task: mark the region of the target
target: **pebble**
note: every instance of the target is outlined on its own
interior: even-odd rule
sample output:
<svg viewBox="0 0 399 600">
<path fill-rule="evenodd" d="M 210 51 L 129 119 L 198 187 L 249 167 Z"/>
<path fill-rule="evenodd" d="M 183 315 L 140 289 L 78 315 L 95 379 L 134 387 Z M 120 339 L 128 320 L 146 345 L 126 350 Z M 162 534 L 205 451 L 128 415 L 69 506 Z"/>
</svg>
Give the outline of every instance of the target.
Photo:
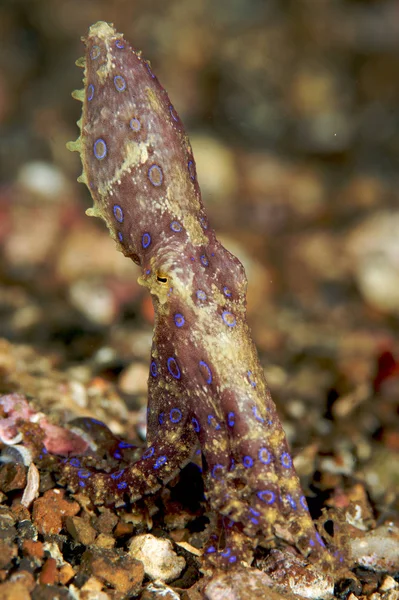
<svg viewBox="0 0 399 600">
<path fill-rule="evenodd" d="M 272 550 L 264 563 L 264 569 L 282 592 L 293 593 L 312 600 L 321 599 L 326 600 L 333 597 L 334 591 L 334 579 L 327 573 L 325 573 L 309 564 L 302 558 L 298 557 L 287 551 Z"/>
<path fill-rule="evenodd" d="M 161 582 L 152 582 L 145 588 L 141 596 L 140 595 L 140 600 L 180 600 L 180 596 L 171 588 Z"/>
<path fill-rule="evenodd" d="M 3 600 L 31 600 L 31 596 L 27 588 L 20 582 L 7 582 L 0 584 L 0 598 Z"/>
<path fill-rule="evenodd" d="M 133 538 L 129 546 L 129 554 L 143 563 L 145 574 L 153 580 L 159 580 L 168 583 L 178 578 L 181 574 L 186 565 L 185 559 L 179 556 L 174 552 L 172 543 L 169 539 L 158 538 L 150 534 L 143 534 Z"/>
<path fill-rule="evenodd" d="M 70 516 L 74 516 L 80 511 L 80 507 L 78 503 L 73 501 L 71 502 L 64 499 L 65 490 L 54 489 L 48 491 L 41 497 L 34 502 L 32 516 L 34 522 L 39 532 L 44 535 L 53 534 L 58 534 L 61 530 L 63 526 L 63 518 Z"/>
<path fill-rule="evenodd" d="M 144 569 L 142 563 L 123 552 L 115 549 L 110 550 L 95 548 L 94 547 L 85 551 L 82 557 L 81 565 L 81 569 L 85 574 L 92 575 L 97 579 L 106 583 L 121 593 L 128 597 L 133 596 L 140 591 L 144 574 Z"/>
<path fill-rule="evenodd" d="M 74 516 L 72 517 L 67 517 L 65 520 L 65 525 L 68 531 L 74 539 L 76 541 L 86 546 L 91 545 L 94 541 L 96 537 L 96 532 L 94 528 L 85 520 L 80 517 Z"/>
<path fill-rule="evenodd" d="M 42 584 L 51 585 L 57 582 L 58 577 L 56 559 L 49 557 L 44 564 L 41 571 L 39 578 L 39 582 Z"/>
<path fill-rule="evenodd" d="M 361 538 L 351 538 L 349 542 L 352 558 L 356 565 L 379 572 L 394 573 L 398 571 L 399 567 L 399 528 L 393 524 L 385 524 L 373 530 L 368 532 Z"/>
<path fill-rule="evenodd" d="M 139 363 L 133 363 L 124 369 L 120 375 L 118 381 L 119 387 L 122 392 L 128 394 L 147 394 L 148 366 L 147 364 Z"/>
<path fill-rule="evenodd" d="M 255 569 L 235 569 L 231 572 L 218 575 L 212 578 L 210 582 L 204 587 L 204 599 L 209 600 L 282 600 L 285 598 L 274 588 L 274 582 L 267 574 Z M 197 598 L 194 594 L 192 596 L 188 595 L 188 598 L 193 600 Z"/>
<path fill-rule="evenodd" d="M 385 313 L 399 314 L 399 238 L 397 233 L 399 229 L 399 212 L 390 211 L 377 213 L 368 218 L 355 228 L 349 237 L 347 246 L 354 265 L 354 274 L 360 291 L 366 302 L 375 308 Z"/>
</svg>

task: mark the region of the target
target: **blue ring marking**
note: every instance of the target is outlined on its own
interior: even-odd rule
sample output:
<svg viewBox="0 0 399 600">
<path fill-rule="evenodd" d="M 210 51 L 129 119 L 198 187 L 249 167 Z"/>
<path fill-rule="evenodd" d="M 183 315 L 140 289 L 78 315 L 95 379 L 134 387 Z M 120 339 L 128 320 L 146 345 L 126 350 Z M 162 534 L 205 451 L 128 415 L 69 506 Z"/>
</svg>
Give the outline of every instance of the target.
<svg viewBox="0 0 399 600">
<path fill-rule="evenodd" d="M 99 425 L 103 427 L 106 427 L 106 425 L 101 421 L 97 419 L 93 418 L 87 418 L 85 422 L 90 421 L 91 424 Z"/>
<path fill-rule="evenodd" d="M 145 450 L 145 451 L 142 455 L 141 459 L 146 459 L 151 458 L 154 454 L 155 450 L 156 449 L 152 446 Z"/>
<path fill-rule="evenodd" d="M 170 229 L 175 232 L 180 232 L 182 229 L 182 224 L 177 221 L 172 221 L 170 225 Z"/>
<path fill-rule="evenodd" d="M 178 122 L 179 120 L 178 116 L 172 104 L 169 104 L 169 111 L 172 118 L 175 122 Z"/>
<path fill-rule="evenodd" d="M 149 233 L 147 232 L 145 232 L 142 236 L 142 246 L 145 250 L 151 243 L 151 237 Z"/>
<path fill-rule="evenodd" d="M 275 500 L 275 493 L 270 490 L 263 490 L 256 493 L 257 497 L 263 502 L 269 505 L 273 504 Z M 269 496 L 268 498 L 266 497 Z"/>
<path fill-rule="evenodd" d="M 180 379 L 181 377 L 181 373 L 177 362 L 175 358 L 173 357 L 169 357 L 167 361 L 167 365 L 169 373 L 176 379 Z M 172 371 L 173 368 L 177 370 L 174 372 Z"/>
<path fill-rule="evenodd" d="M 206 230 L 208 227 L 208 225 L 205 217 L 200 217 L 200 223 L 203 229 Z"/>
<path fill-rule="evenodd" d="M 212 425 L 212 422 L 215 421 L 215 424 L 214 429 L 216 430 L 220 430 L 221 427 L 214 416 L 215 415 L 210 414 L 209 416 L 208 414 L 207 420 L 209 425 Z"/>
<path fill-rule="evenodd" d="M 270 464 L 270 463 L 272 459 L 272 455 L 269 450 L 265 447 L 263 447 L 259 449 L 258 454 L 259 461 L 266 465 Z"/>
<path fill-rule="evenodd" d="M 187 164 L 188 171 L 190 178 L 193 182 L 196 180 L 196 176 L 195 171 L 194 161 L 190 159 Z"/>
<path fill-rule="evenodd" d="M 286 498 L 292 509 L 295 510 L 297 509 L 297 505 L 291 494 L 286 494 Z"/>
<path fill-rule="evenodd" d="M 251 515 L 252 513 L 255 516 L 260 516 L 261 513 L 253 508 L 250 508 Z"/>
<path fill-rule="evenodd" d="M 115 218 L 119 223 L 123 223 L 124 219 L 124 215 L 123 210 L 121 206 L 117 204 L 116 203 L 113 207 L 113 213 Z"/>
<path fill-rule="evenodd" d="M 176 326 L 180 328 L 181 327 L 185 324 L 185 320 L 184 316 L 180 313 L 176 313 L 174 316 L 174 322 Z"/>
<path fill-rule="evenodd" d="M 121 243 L 123 240 L 123 236 L 121 232 L 118 232 L 118 238 Z"/>
<path fill-rule="evenodd" d="M 216 548 L 213 546 L 211 546 L 207 548 L 206 551 L 207 554 L 215 553 L 216 552 Z"/>
<path fill-rule="evenodd" d="M 232 293 L 228 286 L 224 286 L 223 288 L 223 292 L 225 296 L 230 298 L 232 295 Z"/>
<path fill-rule="evenodd" d="M 105 142 L 102 138 L 98 138 L 94 143 L 93 148 L 94 154 L 97 159 L 100 160 L 104 159 L 107 154 L 107 147 Z"/>
<path fill-rule="evenodd" d="M 139 120 L 135 117 L 133 117 L 130 121 L 129 125 L 131 129 L 135 132 L 136 132 L 140 131 L 141 127 L 141 124 Z"/>
<path fill-rule="evenodd" d="M 209 265 L 209 261 L 205 254 L 204 254 L 200 256 L 200 261 L 202 265 L 206 267 L 207 266 Z"/>
<path fill-rule="evenodd" d="M 251 518 L 250 521 L 255 525 L 259 525 L 259 520 L 255 518 Z"/>
<path fill-rule="evenodd" d="M 133 448 L 136 447 L 132 444 L 122 440 L 118 443 L 118 447 L 121 449 Z"/>
<path fill-rule="evenodd" d="M 173 423 L 177 423 L 181 421 L 182 417 L 182 412 L 180 409 L 176 408 L 172 408 L 169 413 L 170 421 Z"/>
<path fill-rule="evenodd" d="M 256 382 L 253 377 L 253 374 L 251 370 L 248 370 L 247 373 L 247 379 L 249 383 L 250 383 L 252 387 L 256 387 Z"/>
<path fill-rule="evenodd" d="M 164 420 L 165 414 L 166 413 L 163 412 L 159 413 L 158 419 L 158 423 L 161 425 L 165 424 L 164 423 Z"/>
<path fill-rule="evenodd" d="M 252 407 L 252 411 L 256 420 L 262 423 L 263 423 L 266 421 L 258 414 L 257 409 L 257 408 L 258 407 L 254 406 Z"/>
<path fill-rule="evenodd" d="M 232 427 L 235 425 L 235 413 L 233 412 L 229 412 L 228 415 L 228 424 L 231 428 Z"/>
<path fill-rule="evenodd" d="M 235 468 L 235 459 L 233 458 L 231 458 L 230 467 L 229 466 L 229 471 L 233 471 Z"/>
<path fill-rule="evenodd" d="M 236 324 L 236 320 L 233 314 L 229 311 L 223 311 L 222 316 L 222 318 L 225 324 L 230 327 L 234 327 Z"/>
<path fill-rule="evenodd" d="M 202 290 L 197 290 L 196 295 L 199 300 L 204 301 L 208 298 L 207 297 L 206 293 Z"/>
<path fill-rule="evenodd" d="M 202 360 L 198 362 L 200 367 L 204 367 L 207 372 L 208 376 L 207 380 L 206 378 L 205 380 L 207 384 L 211 384 L 212 382 L 212 374 L 211 370 L 205 361 Z M 204 376 L 203 372 L 202 375 Z"/>
<path fill-rule="evenodd" d="M 124 78 L 120 75 L 116 75 L 114 78 L 114 83 L 115 87 L 118 92 L 122 92 L 125 91 L 126 87 L 126 82 Z"/>
<path fill-rule="evenodd" d="M 157 376 L 158 372 L 157 366 L 155 362 L 156 361 L 152 361 L 150 367 L 150 371 L 152 376 L 155 377 Z"/>
<path fill-rule="evenodd" d="M 153 73 L 149 64 L 148 61 L 144 61 L 144 63 L 146 67 L 148 72 L 153 79 L 155 78 L 155 74 Z"/>
<path fill-rule="evenodd" d="M 154 164 L 148 168 L 148 179 L 149 177 L 151 183 L 156 187 L 158 187 L 162 185 L 163 179 L 163 173 L 162 169 L 158 165 Z"/>
<path fill-rule="evenodd" d="M 302 495 L 299 500 L 300 504 L 304 510 L 308 511 L 308 508 L 305 496 L 303 495 Z"/>
<path fill-rule="evenodd" d="M 111 479 L 116 480 L 120 479 L 123 475 L 125 470 L 123 468 L 122 470 L 111 473 Z"/>
<path fill-rule="evenodd" d="M 229 558 L 229 563 L 235 563 L 237 559 L 238 558 L 234 555 Z"/>
<path fill-rule="evenodd" d="M 92 60 L 96 60 L 100 56 L 101 52 L 101 50 L 99 46 L 98 45 L 94 45 L 90 52 L 90 56 Z"/>
<path fill-rule="evenodd" d="M 125 45 L 122 40 L 118 40 L 115 42 L 115 46 L 119 49 L 124 49 L 125 47 Z"/>
<path fill-rule="evenodd" d="M 219 553 L 222 555 L 220 556 L 226 557 L 230 556 L 231 552 L 231 549 L 230 548 L 226 548 L 223 552 Z"/>
<path fill-rule="evenodd" d="M 313 539 L 310 539 L 309 541 L 309 545 L 312 547 L 316 546 L 315 545 L 315 543 Z"/>
<path fill-rule="evenodd" d="M 94 95 L 94 93 L 95 89 L 93 84 L 90 84 L 87 89 L 87 99 L 89 102 L 93 99 Z"/>
<path fill-rule="evenodd" d="M 71 460 L 70 458 L 69 464 L 74 467 L 80 467 L 81 465 L 81 461 L 77 458 L 72 458 Z"/>
<path fill-rule="evenodd" d="M 115 451 L 113 455 L 114 458 L 118 460 L 122 459 L 122 456 L 120 452 L 119 451 Z"/>
<path fill-rule="evenodd" d="M 85 487 L 86 485 L 84 481 L 79 480 L 78 483 L 80 487 Z"/>
<path fill-rule="evenodd" d="M 167 461 L 167 456 L 163 455 L 158 458 L 153 467 L 155 469 L 157 469 L 163 466 Z"/>
<path fill-rule="evenodd" d="M 250 468 L 253 466 L 254 462 L 252 458 L 253 457 L 248 456 L 244 456 L 242 460 L 243 466 L 246 468 Z"/>
<path fill-rule="evenodd" d="M 119 482 L 117 485 L 117 487 L 119 490 L 126 489 L 128 484 L 126 483 L 128 482 Z"/>
<path fill-rule="evenodd" d="M 280 459 L 282 466 L 286 468 L 291 468 L 292 466 L 292 459 L 289 453 L 288 452 L 284 452 L 281 456 Z"/>
<path fill-rule="evenodd" d="M 197 431 L 197 434 L 200 430 L 200 426 L 198 420 L 194 417 L 193 416 L 192 421 L 193 427 L 196 433 Z"/>
<path fill-rule="evenodd" d="M 212 469 L 211 473 L 212 477 L 214 477 L 216 480 L 219 476 L 220 478 L 220 474 L 217 474 L 217 470 L 223 469 L 224 468 L 223 465 L 219 464 L 216 464 Z"/>
<path fill-rule="evenodd" d="M 89 470 L 84 469 L 80 469 L 77 474 L 79 478 L 85 479 L 89 478 L 92 474 Z"/>
<path fill-rule="evenodd" d="M 323 540 L 318 532 L 316 532 L 315 536 L 317 541 L 318 541 L 319 544 L 323 547 L 325 547 L 325 544 Z"/>
</svg>

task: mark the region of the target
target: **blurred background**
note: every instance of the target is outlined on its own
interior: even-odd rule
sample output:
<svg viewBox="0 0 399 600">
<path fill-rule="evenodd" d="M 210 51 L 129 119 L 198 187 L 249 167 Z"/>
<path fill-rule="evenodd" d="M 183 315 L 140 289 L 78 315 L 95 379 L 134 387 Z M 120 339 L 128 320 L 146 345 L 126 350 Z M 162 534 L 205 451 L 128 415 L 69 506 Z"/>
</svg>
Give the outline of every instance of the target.
<svg viewBox="0 0 399 600">
<path fill-rule="evenodd" d="M 83 211 L 92 204 L 86 187 L 75 182 L 81 170 L 78 155 L 66 151 L 65 143 L 76 138 L 81 105 L 71 98 L 71 90 L 81 87 L 82 72 L 73 62 L 84 53 L 80 38 L 96 20 L 110 21 L 149 61 L 185 124 L 193 146 L 205 205 L 220 240 L 244 262 L 249 280 L 248 305 L 249 319 L 265 370 L 291 443 L 314 457 L 321 446 L 329 456 L 324 465 L 325 488 L 335 485 L 331 478 L 365 472 L 373 495 L 392 505 L 393 496 L 386 498 L 391 483 L 399 481 L 399 471 L 392 457 L 399 449 L 398 419 L 399 329 L 399 3 L 393 0 L 31 0 L 2 0 L 0 4 L 0 334 L 13 344 L 29 344 L 62 369 L 86 365 L 89 373 L 110 379 L 132 407 L 139 397 L 144 404 L 152 323 L 152 303 L 136 282 L 138 268 L 116 251 L 103 223 L 86 217 Z M 305 456 L 300 474 L 307 473 Z"/>
</svg>

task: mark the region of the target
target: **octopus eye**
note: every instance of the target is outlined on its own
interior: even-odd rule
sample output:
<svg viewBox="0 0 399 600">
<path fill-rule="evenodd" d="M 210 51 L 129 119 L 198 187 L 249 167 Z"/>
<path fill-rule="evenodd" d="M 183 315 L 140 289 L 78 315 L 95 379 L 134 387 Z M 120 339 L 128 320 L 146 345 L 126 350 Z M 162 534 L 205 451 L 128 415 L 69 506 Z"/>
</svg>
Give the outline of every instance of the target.
<svg viewBox="0 0 399 600">
<path fill-rule="evenodd" d="M 168 284 L 169 279 L 165 274 L 161 273 L 157 273 L 157 281 L 163 285 Z"/>
</svg>

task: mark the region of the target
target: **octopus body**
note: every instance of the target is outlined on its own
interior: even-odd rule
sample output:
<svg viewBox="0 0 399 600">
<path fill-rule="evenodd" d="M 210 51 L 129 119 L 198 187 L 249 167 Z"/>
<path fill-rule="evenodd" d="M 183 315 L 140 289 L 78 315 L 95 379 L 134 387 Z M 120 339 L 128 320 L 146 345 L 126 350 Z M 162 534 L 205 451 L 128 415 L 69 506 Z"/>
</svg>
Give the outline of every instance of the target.
<svg viewBox="0 0 399 600">
<path fill-rule="evenodd" d="M 64 466 L 71 488 L 85 490 L 96 503 L 122 503 L 127 496 L 131 501 L 157 490 L 191 459 L 198 445 L 201 449 L 206 496 L 212 510 L 219 515 L 225 529 L 223 547 L 211 541 L 206 551 L 210 559 L 225 567 L 243 559 L 250 560 L 254 546 L 259 540 L 266 544 L 279 535 L 285 537 L 305 555 L 321 561 L 328 556 L 321 538 L 314 528 L 277 413 L 266 383 L 246 320 L 246 275 L 240 262 L 220 244 L 208 222 L 201 198 L 191 146 L 174 107 L 146 61 L 107 23 L 99 22 L 91 27 L 85 40 L 86 57 L 76 63 L 84 68 L 84 89 L 73 93 L 83 104 L 79 139 L 68 148 L 79 151 L 84 169 L 79 180 L 88 185 L 94 204 L 86 213 L 104 220 L 119 249 L 141 267 L 139 283 L 149 289 L 156 310 L 148 386 L 148 430 L 147 447 L 139 460 L 125 469 L 106 474 L 78 468 L 72 459 Z"/>
</svg>

